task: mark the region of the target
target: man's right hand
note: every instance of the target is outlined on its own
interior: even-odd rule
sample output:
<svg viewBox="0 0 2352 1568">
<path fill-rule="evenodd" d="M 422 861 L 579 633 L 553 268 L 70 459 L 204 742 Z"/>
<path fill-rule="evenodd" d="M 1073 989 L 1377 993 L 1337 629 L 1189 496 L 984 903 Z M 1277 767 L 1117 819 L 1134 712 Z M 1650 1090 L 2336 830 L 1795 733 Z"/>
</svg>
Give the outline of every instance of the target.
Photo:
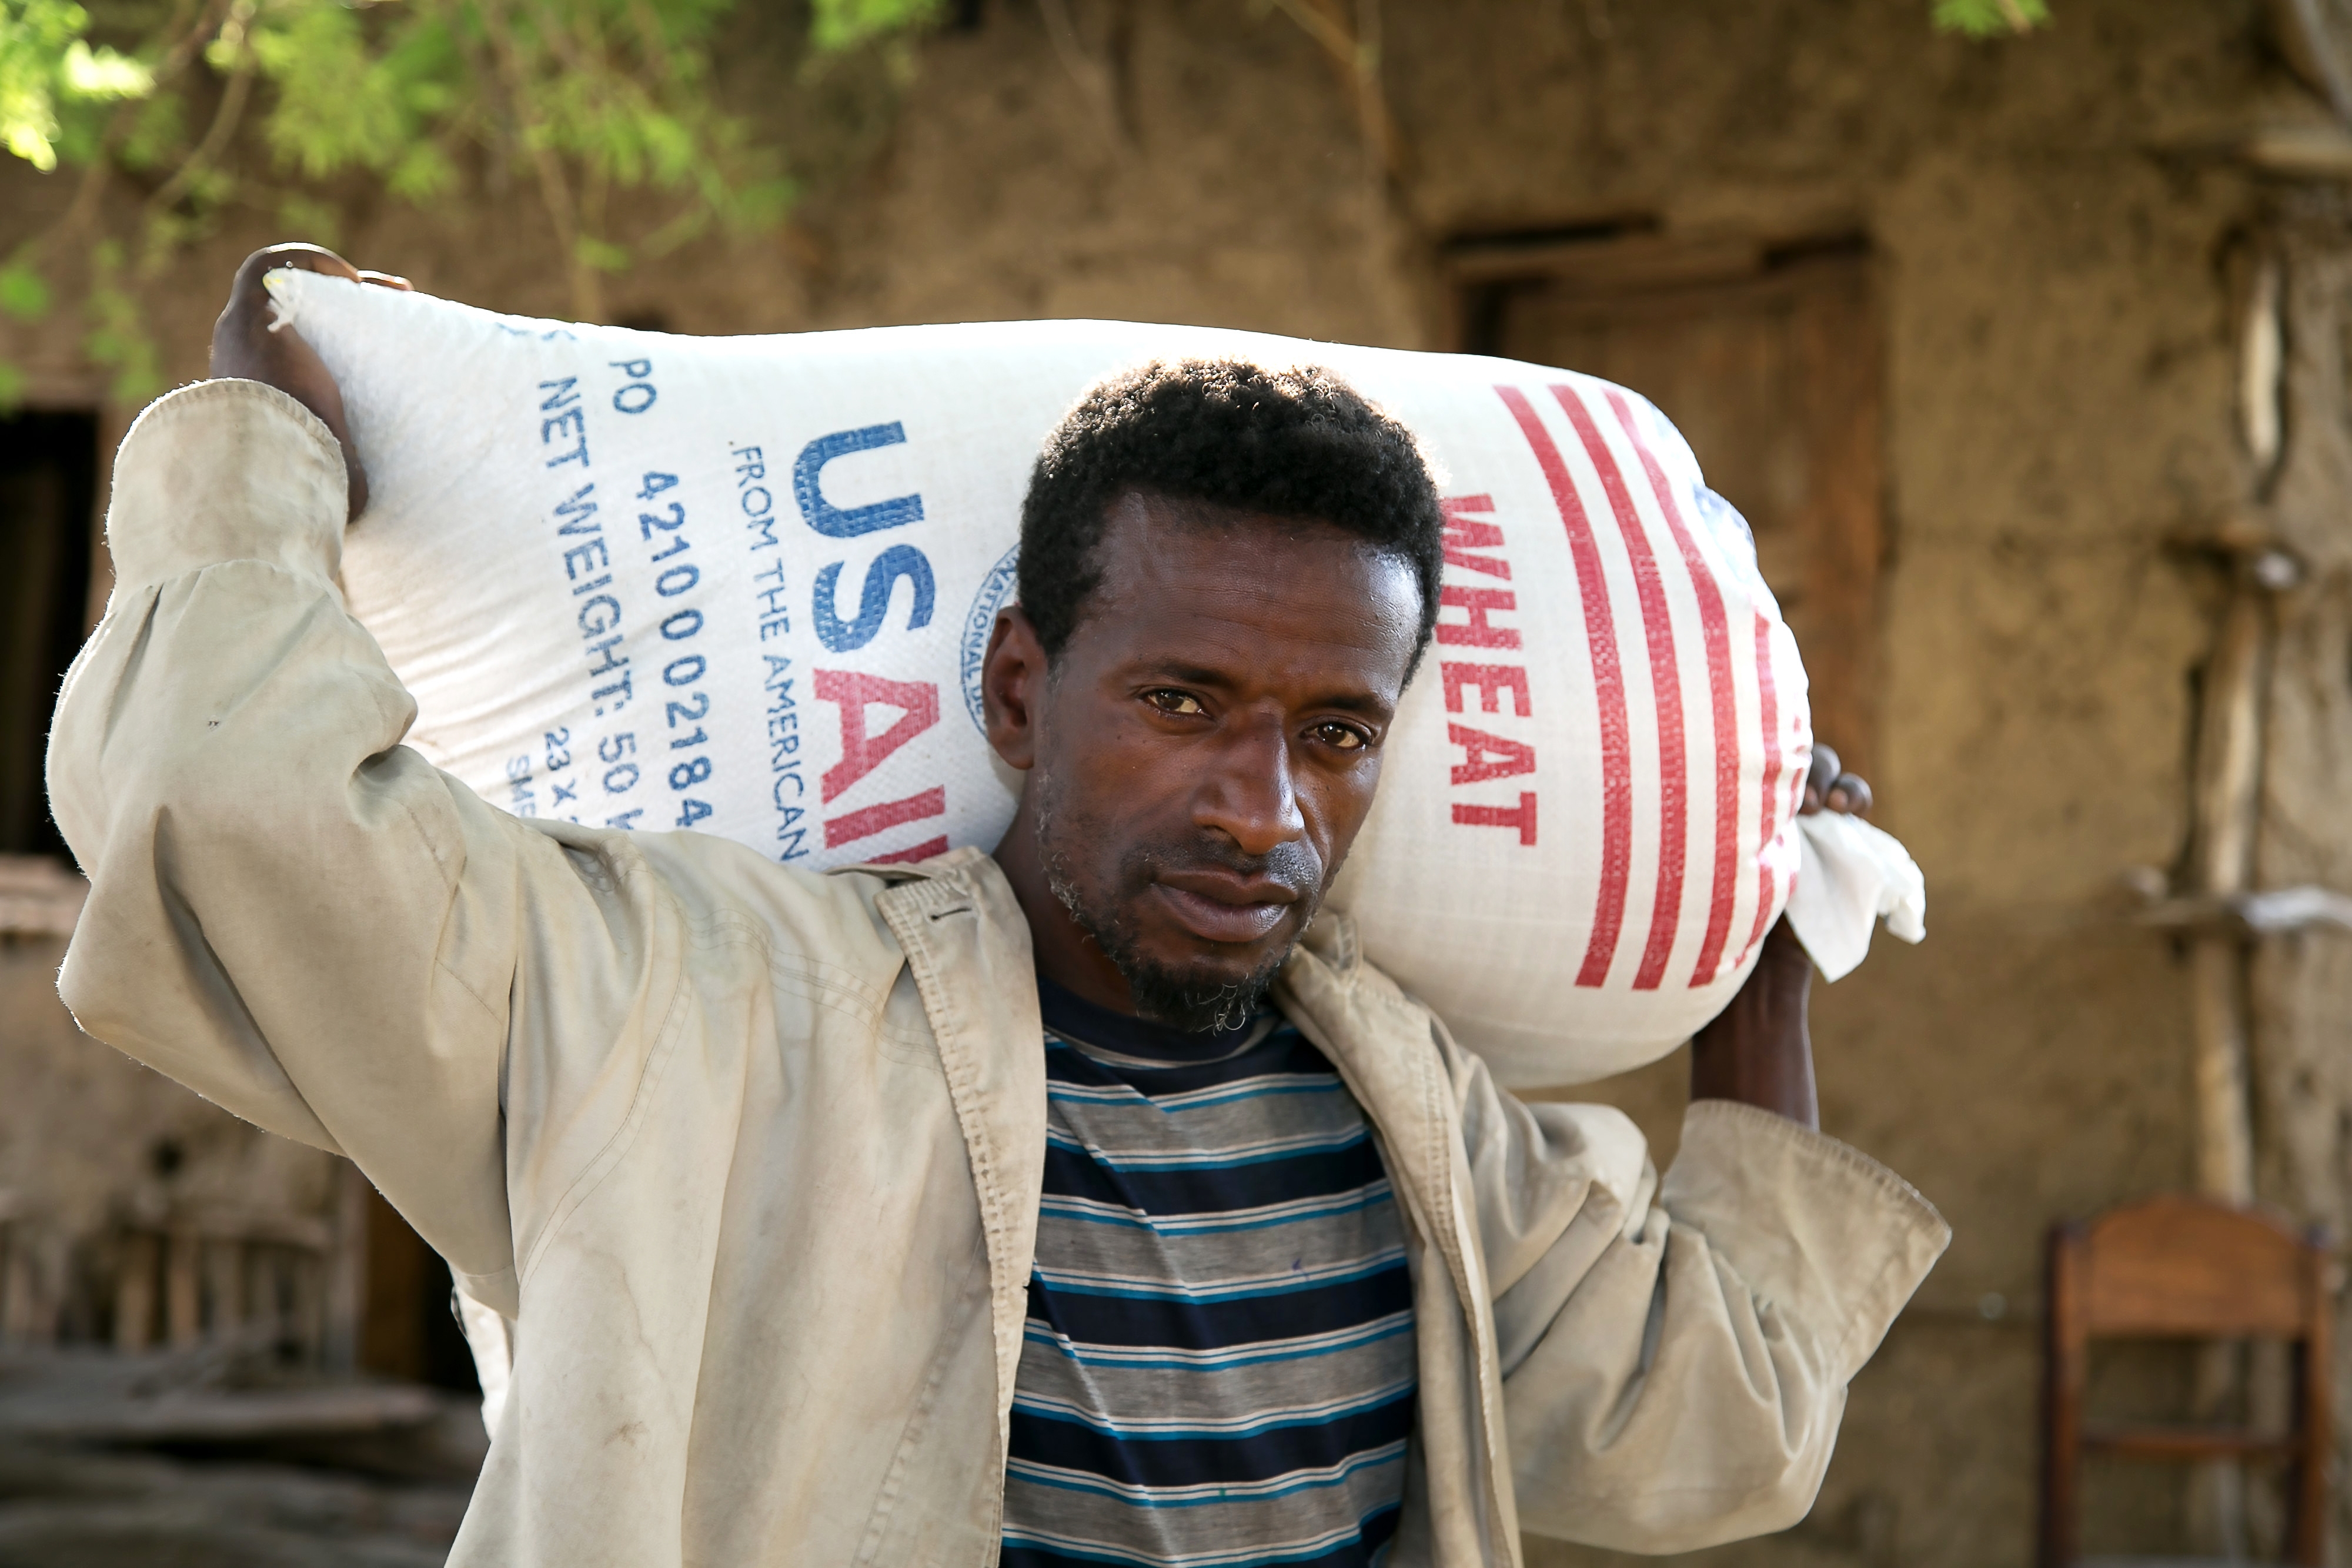
<svg viewBox="0 0 2352 1568">
<path fill-rule="evenodd" d="M 282 267 L 298 268 L 404 290 L 410 287 L 405 278 L 360 270 L 330 251 L 308 244 L 283 244 L 255 252 L 241 265 L 212 339 L 209 375 L 214 379 L 236 378 L 260 382 L 289 394 L 320 418 L 336 437 L 342 451 L 348 477 L 349 517 L 357 517 L 366 506 L 368 486 L 350 434 L 340 389 L 313 349 L 289 327 L 271 330 L 273 314 L 263 279 L 269 271 Z"/>
</svg>

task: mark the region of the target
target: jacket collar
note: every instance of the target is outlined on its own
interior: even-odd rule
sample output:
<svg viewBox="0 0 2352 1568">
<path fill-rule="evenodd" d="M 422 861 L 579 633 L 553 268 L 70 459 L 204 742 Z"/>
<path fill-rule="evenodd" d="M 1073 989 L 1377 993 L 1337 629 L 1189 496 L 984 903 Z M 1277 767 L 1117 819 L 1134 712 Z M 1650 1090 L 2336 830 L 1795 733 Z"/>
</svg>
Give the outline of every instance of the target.
<svg viewBox="0 0 2352 1568">
<path fill-rule="evenodd" d="M 930 1022 L 977 1190 L 990 1271 L 1000 1448 L 1008 1447 L 1011 1398 L 1021 1351 L 1042 1184 L 1047 1112 L 1043 1035 L 1028 926 L 1009 883 L 991 858 L 967 847 L 918 867 L 856 867 L 892 883 L 874 901 L 903 950 Z"/>
<path fill-rule="evenodd" d="M 1322 912 L 1279 977 L 1276 995 L 1286 1016 L 1318 1047 L 1339 1072 L 1379 1136 L 1390 1177 L 1410 1220 L 1447 1271 L 1462 1315 L 1474 1408 L 1465 1413 L 1480 1437 L 1475 1451 L 1450 1456 L 1479 1476 L 1487 1507 L 1482 1559 L 1511 1563 L 1519 1562 L 1515 1491 L 1500 1457 L 1508 1452 L 1492 1303 L 1471 1196 L 1473 1188 L 1455 1094 L 1437 1038 L 1444 1024 L 1364 961 L 1353 923 L 1345 914 Z M 1423 1437 L 1433 1450 L 1443 1435 L 1423 1421 Z"/>
<path fill-rule="evenodd" d="M 1028 925 L 1002 871 L 984 852 L 966 847 L 919 865 L 866 865 L 841 869 L 883 879 L 875 907 L 900 943 L 932 1026 L 977 1189 L 991 1272 L 1000 1449 L 1008 1451 L 1011 1401 L 1021 1353 L 1042 1183 L 1046 1122 L 1045 1053 Z M 1482 1473 L 1488 1507 L 1487 1552 L 1517 1562 L 1511 1485 L 1496 1459 L 1507 1451 L 1491 1304 L 1468 1202 L 1469 1177 L 1442 1055 L 1431 1035 L 1444 1026 L 1363 961 L 1351 920 L 1330 910 L 1320 914 L 1276 982 L 1276 997 L 1289 1019 L 1329 1058 L 1372 1124 L 1412 1227 L 1444 1262 L 1468 1332 L 1481 1452 L 1453 1456 Z"/>
</svg>

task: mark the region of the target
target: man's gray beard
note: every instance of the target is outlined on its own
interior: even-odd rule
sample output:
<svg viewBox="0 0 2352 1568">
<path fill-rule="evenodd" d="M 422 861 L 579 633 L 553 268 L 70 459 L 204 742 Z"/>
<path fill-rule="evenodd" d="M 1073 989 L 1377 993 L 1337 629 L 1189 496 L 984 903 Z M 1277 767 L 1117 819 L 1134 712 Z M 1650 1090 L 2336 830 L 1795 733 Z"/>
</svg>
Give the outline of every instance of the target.
<svg viewBox="0 0 2352 1568">
<path fill-rule="evenodd" d="M 1035 832 L 1049 891 L 1113 963 L 1126 981 L 1139 1015 L 1189 1032 L 1206 1034 L 1242 1027 L 1253 1017 L 1296 944 L 1296 939 L 1239 981 L 1210 982 L 1160 967 L 1144 956 L 1133 929 L 1115 915 L 1087 908 L 1053 834 L 1055 800 L 1048 785 L 1038 789 Z M 1311 920 L 1314 904 L 1305 912 Z"/>
</svg>

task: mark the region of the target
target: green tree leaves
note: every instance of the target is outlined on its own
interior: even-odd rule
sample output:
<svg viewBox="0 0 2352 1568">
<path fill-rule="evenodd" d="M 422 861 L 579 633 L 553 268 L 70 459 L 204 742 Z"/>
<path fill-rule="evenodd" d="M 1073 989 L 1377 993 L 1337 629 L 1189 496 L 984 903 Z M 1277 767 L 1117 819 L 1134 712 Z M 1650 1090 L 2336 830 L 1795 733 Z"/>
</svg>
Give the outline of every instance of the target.
<svg viewBox="0 0 2352 1568">
<path fill-rule="evenodd" d="M 1979 39 L 2027 33 L 2048 24 L 2051 19 L 2046 0 L 1934 0 L 1932 21 L 1936 29 Z"/>
<path fill-rule="evenodd" d="M 268 212 L 289 232 L 331 242 L 340 204 L 357 180 L 421 207 L 476 182 L 535 203 L 570 270 L 574 314 L 602 315 L 602 279 L 713 227 L 752 229 L 780 222 L 793 197 L 781 149 L 761 144 L 712 92 L 713 34 L 739 0 L 114 0 L 98 43 L 89 13 L 71 0 L 0 0 L 0 148 L 77 188 L 64 217 L 0 262 L 0 309 L 21 320 L 47 315 L 61 283 L 71 280 L 90 361 L 113 369 L 122 396 L 153 380 L 157 358 L 141 326 L 136 298 L 178 247 L 236 210 Z M 813 56 L 905 40 L 934 20 L 940 0 L 815 0 L 808 42 Z M 653 196 L 630 204 L 627 223 L 613 216 L 616 192 Z M 135 223 L 122 219 L 125 192 L 137 196 Z M 0 373 L 0 404 L 22 378 Z"/>
<path fill-rule="evenodd" d="M 36 320 L 46 315 L 50 307 L 51 296 L 47 284 L 37 272 L 18 263 L 0 267 L 0 310 L 19 320 Z"/>
<path fill-rule="evenodd" d="M 86 37 L 90 20 L 83 7 L 68 0 L 0 0 L 0 146 L 45 172 L 57 167 L 59 142 L 75 109 L 146 95 L 152 86 L 152 71 L 138 60 L 107 47 L 91 47 Z"/>
<path fill-rule="evenodd" d="M 813 0 L 812 40 L 820 52 L 837 52 L 870 40 L 926 26 L 937 20 L 941 9 L 941 0 Z"/>
</svg>

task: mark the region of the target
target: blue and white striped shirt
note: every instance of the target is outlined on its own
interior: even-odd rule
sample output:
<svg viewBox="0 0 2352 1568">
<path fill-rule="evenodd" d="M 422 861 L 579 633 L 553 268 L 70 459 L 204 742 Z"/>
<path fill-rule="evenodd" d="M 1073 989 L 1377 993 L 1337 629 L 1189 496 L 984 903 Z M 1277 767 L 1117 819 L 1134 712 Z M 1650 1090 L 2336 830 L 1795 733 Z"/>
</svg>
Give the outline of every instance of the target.
<svg viewBox="0 0 2352 1568">
<path fill-rule="evenodd" d="M 1416 1382 L 1411 1288 L 1400 1218 L 1366 1117 L 1328 1061 L 1276 1012 L 1214 1039 L 1181 1033 L 1096 1007 L 1040 980 L 1047 1031 L 1048 1143 L 1025 1338 L 1014 1389 L 1002 1560 L 1006 1568 L 1113 1564 L 1172 1568 L 1352 1568 L 1379 1562 L 1396 1528 Z"/>
</svg>

